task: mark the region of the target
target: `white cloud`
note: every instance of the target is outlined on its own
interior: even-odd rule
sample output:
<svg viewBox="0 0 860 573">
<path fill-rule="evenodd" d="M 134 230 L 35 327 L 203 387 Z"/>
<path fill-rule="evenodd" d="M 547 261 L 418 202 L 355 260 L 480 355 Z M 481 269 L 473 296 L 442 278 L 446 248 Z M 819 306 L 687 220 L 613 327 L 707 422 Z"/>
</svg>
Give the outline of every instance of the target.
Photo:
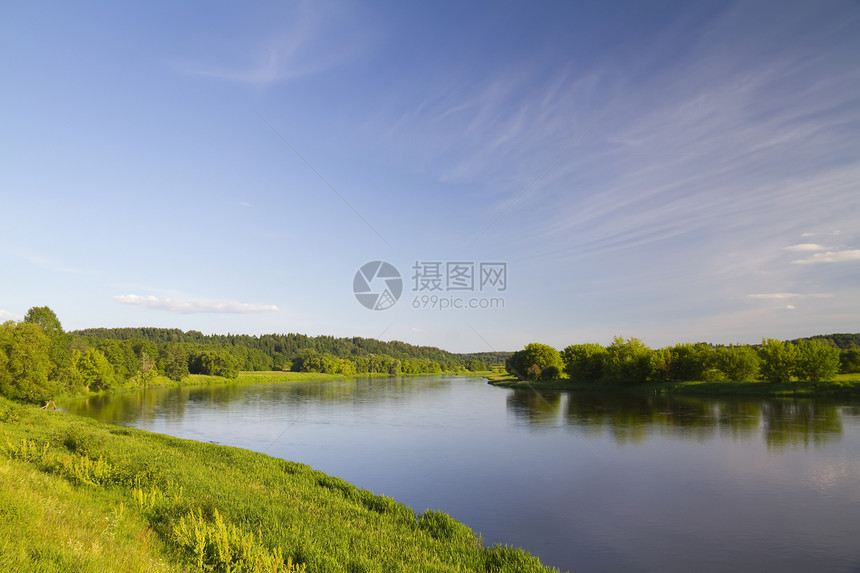
<svg viewBox="0 0 860 573">
<path fill-rule="evenodd" d="M 834 263 L 856 261 L 860 261 L 860 250 L 845 250 L 841 251 L 829 251 L 822 253 L 816 253 L 810 257 L 805 259 L 800 259 L 792 261 L 793 263 L 798 264 Z"/>
<path fill-rule="evenodd" d="M 810 293 L 806 294 L 800 293 L 767 293 L 763 294 L 750 294 L 746 296 L 747 299 L 754 300 L 783 301 L 815 298 L 816 299 L 831 298 L 834 296 L 828 293 Z"/>
<path fill-rule="evenodd" d="M 827 248 L 819 244 L 809 243 L 801 243 L 803 244 L 792 245 L 794 246 L 785 247 L 785 250 L 794 251 L 806 252 L 811 251 L 823 251 Z"/>
<path fill-rule="evenodd" d="M 181 300 L 168 298 L 160 299 L 154 296 L 143 296 L 132 294 L 126 295 L 117 295 L 112 298 L 122 304 L 142 306 L 181 314 L 202 313 L 225 313 L 242 314 L 280 311 L 278 307 L 273 305 L 257 305 L 228 301 Z"/>
<path fill-rule="evenodd" d="M 21 318 L 7 311 L 0 309 L 0 322 L 4 322 L 10 320 L 18 321 L 22 319 Z"/>
</svg>

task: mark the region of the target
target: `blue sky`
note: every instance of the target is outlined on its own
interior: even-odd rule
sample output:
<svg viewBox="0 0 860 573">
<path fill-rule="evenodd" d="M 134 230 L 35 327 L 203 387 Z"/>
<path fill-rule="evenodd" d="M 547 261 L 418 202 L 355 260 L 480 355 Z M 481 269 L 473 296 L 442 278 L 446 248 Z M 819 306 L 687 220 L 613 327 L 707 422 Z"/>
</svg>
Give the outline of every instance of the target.
<svg viewBox="0 0 860 573">
<path fill-rule="evenodd" d="M 859 330 L 860 298 L 860 2 L 388 2 L 142 3 L 6 3 L 0 11 L 0 69 L 4 84 L 0 121 L 0 320 L 21 319 L 30 306 L 49 305 L 67 328 L 157 326 L 221 333 L 294 332 L 396 339 L 459 351 L 514 350 L 533 340 L 561 347 L 587 341 L 609 343 L 614 335 L 637 336 L 655 348 L 687 340 L 729 343 Z M 414 263 L 506 263 L 506 290 L 415 291 Z M 364 263 L 390 261 L 403 275 L 403 295 L 394 307 L 377 311 L 365 309 L 353 295 L 353 276 Z M 458 309 L 413 308 L 434 295 L 471 301 L 492 297 L 505 308 Z"/>
</svg>

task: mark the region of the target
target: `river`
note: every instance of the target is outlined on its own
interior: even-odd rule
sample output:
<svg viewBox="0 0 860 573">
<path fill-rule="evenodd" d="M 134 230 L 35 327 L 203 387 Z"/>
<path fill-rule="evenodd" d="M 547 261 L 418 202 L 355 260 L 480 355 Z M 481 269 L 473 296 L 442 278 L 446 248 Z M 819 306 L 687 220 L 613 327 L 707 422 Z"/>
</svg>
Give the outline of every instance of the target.
<svg viewBox="0 0 860 573">
<path fill-rule="evenodd" d="M 483 379 L 442 376 L 148 389 L 98 397 L 63 405 L 66 410 L 110 422 L 185 438 L 236 446 L 299 462 L 410 505 L 418 512 L 428 508 L 448 513 L 482 535 L 485 542 L 519 546 L 539 556 L 545 564 L 572 571 L 776 571 L 860 571 L 860 405 L 792 399 L 743 399 L 594 394 L 505 389 L 489 386 Z"/>
</svg>

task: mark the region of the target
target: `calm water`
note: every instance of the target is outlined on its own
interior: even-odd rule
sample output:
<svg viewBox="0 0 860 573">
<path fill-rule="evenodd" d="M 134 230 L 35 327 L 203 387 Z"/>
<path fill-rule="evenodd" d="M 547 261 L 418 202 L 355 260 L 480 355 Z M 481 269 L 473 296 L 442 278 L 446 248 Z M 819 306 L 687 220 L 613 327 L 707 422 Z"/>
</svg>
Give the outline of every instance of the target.
<svg viewBox="0 0 860 573">
<path fill-rule="evenodd" d="M 540 556 L 546 564 L 573 571 L 860 571 L 860 406 L 798 400 L 744 400 L 591 395 L 575 393 L 516 391 L 491 387 L 480 379 L 437 376 L 419 378 L 359 380 L 270 385 L 158 389 L 97 398 L 65 406 L 71 411 L 107 421 L 186 438 L 237 446 L 300 462 L 410 505 L 419 512 L 429 508 L 446 512 L 482 534 L 487 544 L 499 542 L 520 546 Z"/>
</svg>

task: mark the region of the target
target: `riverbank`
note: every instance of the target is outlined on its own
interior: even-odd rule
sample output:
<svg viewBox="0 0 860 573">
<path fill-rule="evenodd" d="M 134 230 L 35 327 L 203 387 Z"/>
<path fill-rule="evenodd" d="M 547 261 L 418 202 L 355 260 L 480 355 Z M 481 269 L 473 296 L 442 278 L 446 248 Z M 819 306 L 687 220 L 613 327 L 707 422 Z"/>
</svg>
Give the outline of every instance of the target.
<svg viewBox="0 0 860 573">
<path fill-rule="evenodd" d="M 0 398 L 0 550 L 0 567 L 8 571 L 184 571 L 188 570 L 309 571 L 549 571 L 525 551 L 497 546 L 486 548 L 468 527 L 439 512 L 427 511 L 417 516 L 409 507 L 299 464 L 236 448 L 180 439 L 102 423 L 76 415 L 17 405 Z"/>
<path fill-rule="evenodd" d="M 833 381 L 816 383 L 801 382 L 780 384 L 765 382 L 696 381 L 684 382 L 669 382 L 624 386 L 576 382 L 565 378 L 533 381 L 521 381 L 512 375 L 487 376 L 488 383 L 495 386 L 509 388 L 524 388 L 571 391 L 604 392 L 637 392 L 654 394 L 711 396 L 732 395 L 774 397 L 813 397 L 860 398 L 860 374 L 840 374 Z"/>
</svg>

